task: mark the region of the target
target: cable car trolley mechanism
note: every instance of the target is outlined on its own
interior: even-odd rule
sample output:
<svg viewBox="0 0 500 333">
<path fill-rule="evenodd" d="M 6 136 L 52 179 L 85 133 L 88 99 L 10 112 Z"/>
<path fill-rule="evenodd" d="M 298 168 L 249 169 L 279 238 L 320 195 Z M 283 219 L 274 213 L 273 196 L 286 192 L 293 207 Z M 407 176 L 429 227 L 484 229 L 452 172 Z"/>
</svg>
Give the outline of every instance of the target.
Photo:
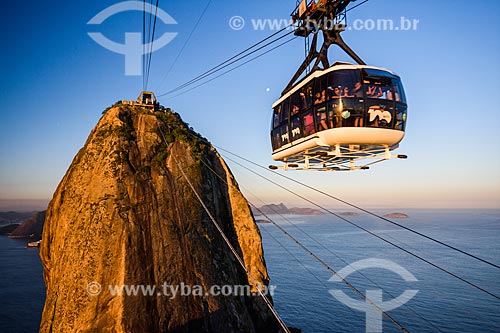
<svg viewBox="0 0 500 333">
<path fill-rule="evenodd" d="M 347 7 L 353 0 L 320 0 L 307 2 L 302 0 L 292 14 L 295 25 L 295 34 L 308 39 L 313 36 L 304 61 L 283 92 L 281 98 L 273 104 L 273 114 L 271 128 L 272 160 L 284 162 L 282 166 L 271 165 L 270 169 L 336 171 L 368 169 L 370 165 L 392 158 L 406 158 L 406 155 L 392 154 L 403 138 L 406 124 L 407 110 L 406 99 L 400 77 L 389 70 L 366 65 L 356 53 L 350 49 L 340 36 L 345 27 Z M 357 64 L 337 62 L 330 66 L 328 56 L 328 48 L 333 44 L 337 45 L 353 59 Z M 321 30 L 323 37 L 323 45 L 317 50 L 318 35 Z"/>
</svg>

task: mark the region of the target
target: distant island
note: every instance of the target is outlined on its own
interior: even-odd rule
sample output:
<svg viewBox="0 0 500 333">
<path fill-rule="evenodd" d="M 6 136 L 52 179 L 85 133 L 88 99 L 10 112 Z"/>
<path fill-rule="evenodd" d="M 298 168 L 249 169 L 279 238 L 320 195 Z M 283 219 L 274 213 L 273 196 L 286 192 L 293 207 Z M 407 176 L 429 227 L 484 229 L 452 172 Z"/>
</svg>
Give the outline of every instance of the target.
<svg viewBox="0 0 500 333">
<path fill-rule="evenodd" d="M 265 205 L 257 209 L 252 208 L 254 215 L 262 215 L 262 213 L 267 214 L 298 215 L 323 215 L 324 213 L 320 210 L 309 208 L 304 208 L 294 207 L 290 208 L 286 207 L 283 203 L 277 204 L 271 204 Z M 261 223 L 266 223 L 261 220 L 257 220 Z"/>
<path fill-rule="evenodd" d="M 392 213 L 384 215 L 384 217 L 389 218 L 409 218 L 409 215 L 402 213 Z"/>
<path fill-rule="evenodd" d="M 360 214 L 356 212 L 352 212 L 348 211 L 349 212 L 343 212 L 337 213 L 338 215 L 343 216 L 359 216 Z"/>
</svg>

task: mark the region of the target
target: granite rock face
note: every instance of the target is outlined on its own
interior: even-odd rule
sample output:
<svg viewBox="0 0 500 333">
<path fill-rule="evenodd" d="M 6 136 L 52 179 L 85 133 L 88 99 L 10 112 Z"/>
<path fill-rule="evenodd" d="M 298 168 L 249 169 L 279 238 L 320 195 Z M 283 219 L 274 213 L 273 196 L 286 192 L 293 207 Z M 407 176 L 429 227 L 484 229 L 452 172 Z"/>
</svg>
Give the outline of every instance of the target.
<svg viewBox="0 0 500 333">
<path fill-rule="evenodd" d="M 214 285 L 249 285 L 255 292 L 257 283 L 267 286 L 269 279 L 264 260 L 260 234 L 249 207 L 228 167 L 212 146 L 187 127 L 176 113 L 169 112 L 148 112 L 137 106 L 118 105 L 108 110 L 92 131 L 86 143 L 75 158 L 52 198 L 47 213 L 40 252 L 47 291 L 40 332 L 122 333 L 159 332 L 279 332 L 276 321 L 259 296 L 217 296 L 205 293 Z M 243 260 L 248 274 L 242 269 L 190 188 L 176 160 Z M 131 295 L 111 293 L 110 286 L 152 286 L 156 288 L 151 296 Z M 201 286 L 203 294 L 171 297 L 163 295 L 166 286 Z"/>
</svg>

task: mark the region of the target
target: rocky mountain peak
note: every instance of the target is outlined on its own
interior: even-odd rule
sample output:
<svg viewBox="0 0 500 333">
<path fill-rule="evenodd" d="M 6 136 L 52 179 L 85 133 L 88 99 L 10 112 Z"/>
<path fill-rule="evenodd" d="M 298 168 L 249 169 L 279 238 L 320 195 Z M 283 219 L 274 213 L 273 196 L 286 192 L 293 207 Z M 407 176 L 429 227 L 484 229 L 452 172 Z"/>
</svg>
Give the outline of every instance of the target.
<svg viewBox="0 0 500 333">
<path fill-rule="evenodd" d="M 192 130 L 174 112 L 148 112 L 138 106 L 117 105 L 106 112 L 92 131 L 83 148 L 79 151 L 57 189 L 48 207 L 40 252 L 47 289 L 47 294 L 40 332 L 51 332 L 278 332 L 276 321 L 259 296 L 217 296 L 207 293 L 212 286 L 248 285 L 256 292 L 256 284 L 268 285 L 269 279 L 264 260 L 260 234 L 249 207 L 228 167 L 212 146 Z M 183 176 L 182 169 L 242 259 L 251 279 L 239 265 L 199 202 Z M 112 286 L 156 286 L 153 295 L 112 295 Z M 161 294 L 164 286 L 200 286 L 204 294 L 169 297 Z"/>
</svg>

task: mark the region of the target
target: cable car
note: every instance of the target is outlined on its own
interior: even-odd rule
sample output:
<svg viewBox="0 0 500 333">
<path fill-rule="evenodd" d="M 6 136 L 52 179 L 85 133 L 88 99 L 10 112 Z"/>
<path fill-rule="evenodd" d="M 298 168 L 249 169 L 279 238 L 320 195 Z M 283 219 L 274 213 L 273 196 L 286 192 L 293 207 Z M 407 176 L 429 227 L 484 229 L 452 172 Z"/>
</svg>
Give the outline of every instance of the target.
<svg viewBox="0 0 500 333">
<path fill-rule="evenodd" d="M 388 70 L 371 66 L 343 63 L 336 63 L 326 70 L 317 70 L 273 104 L 273 113 L 271 137 L 274 160 L 286 162 L 290 168 L 302 162 L 308 164 L 303 166 L 309 168 L 316 162 L 330 166 L 338 166 L 347 161 L 362 158 L 372 158 L 381 153 L 385 156 L 397 147 L 404 136 L 407 114 L 406 98 L 400 77 Z"/>
<path fill-rule="evenodd" d="M 298 6 L 292 16 L 298 23 L 296 27 L 296 34 L 307 38 L 313 33 L 312 43 L 305 60 L 278 100 L 272 105 L 273 111 L 271 131 L 272 158 L 276 161 L 282 161 L 285 165 L 278 167 L 271 164 L 270 169 L 286 169 L 334 171 L 368 169 L 370 165 L 392 158 L 406 158 L 406 155 L 392 154 L 404 137 L 407 115 L 407 106 L 406 97 L 400 77 L 389 70 L 367 65 L 347 46 L 339 35 L 344 29 L 335 30 L 318 24 L 311 25 L 310 18 L 312 16 L 324 21 L 324 17 L 337 20 L 338 25 L 345 17 L 348 0 L 324 0 L 317 3 L 320 5 Z M 329 66 L 327 52 L 331 44 L 337 44 L 358 63 L 337 62 Z M 320 52 L 316 50 L 318 31 L 323 31 L 323 44 Z M 312 65 L 312 71 L 304 76 L 303 74 Z M 304 18 L 304 7 L 308 12 L 308 17 Z"/>
</svg>

